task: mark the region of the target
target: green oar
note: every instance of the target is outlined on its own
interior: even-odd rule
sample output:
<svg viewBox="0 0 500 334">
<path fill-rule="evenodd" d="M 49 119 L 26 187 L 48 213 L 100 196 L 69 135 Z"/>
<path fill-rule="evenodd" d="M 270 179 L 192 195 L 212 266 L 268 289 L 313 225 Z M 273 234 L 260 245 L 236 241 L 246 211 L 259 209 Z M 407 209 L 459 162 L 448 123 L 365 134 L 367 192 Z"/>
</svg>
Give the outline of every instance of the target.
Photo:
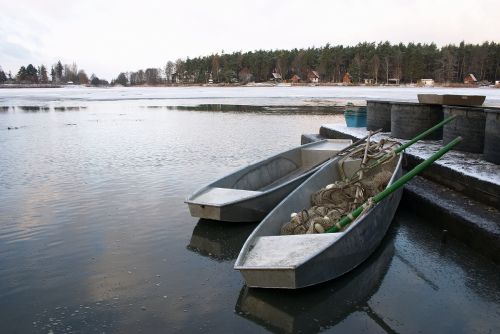
<svg viewBox="0 0 500 334">
<path fill-rule="evenodd" d="M 376 160 L 372 163 L 365 168 L 370 169 L 386 161 L 391 158 L 394 154 L 398 154 L 407 148 L 428 135 L 442 127 L 449 122 L 457 117 L 457 115 L 455 115 L 445 119 L 439 123 L 421 133 L 412 139 L 397 148 L 392 152 L 385 155 Z M 360 176 L 355 174 L 352 179 L 353 181 L 355 176 Z"/>
<path fill-rule="evenodd" d="M 431 133 L 440 128 L 451 121 L 457 117 L 457 115 L 455 115 L 445 119 L 439 123 L 418 135 L 417 136 L 401 146 L 395 150 L 396 154 L 401 152 L 418 141 L 422 139 Z"/>
<path fill-rule="evenodd" d="M 429 158 L 418 165 L 410 171 L 396 181 L 390 186 L 383 191 L 376 195 L 372 199 L 373 203 L 377 203 L 401 187 L 419 173 L 425 169 L 441 157 L 450 150 L 463 139 L 460 137 L 458 137 L 452 141 L 435 153 Z M 332 233 L 340 231 L 340 229 L 344 227 L 356 219 L 363 211 L 366 207 L 367 203 L 366 203 L 356 209 L 348 215 L 344 217 L 335 225 L 326 231 L 328 233 Z"/>
</svg>

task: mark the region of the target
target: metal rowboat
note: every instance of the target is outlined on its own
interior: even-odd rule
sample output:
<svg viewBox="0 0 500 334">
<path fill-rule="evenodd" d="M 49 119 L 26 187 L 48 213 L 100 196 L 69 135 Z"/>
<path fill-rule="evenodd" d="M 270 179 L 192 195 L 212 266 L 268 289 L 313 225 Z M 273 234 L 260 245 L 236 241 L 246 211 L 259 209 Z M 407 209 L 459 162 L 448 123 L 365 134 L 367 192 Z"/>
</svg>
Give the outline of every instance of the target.
<svg viewBox="0 0 500 334">
<path fill-rule="evenodd" d="M 340 158 L 335 158 L 324 165 L 282 201 L 258 226 L 249 237 L 245 243 L 236 261 L 234 268 L 240 271 L 249 287 L 278 288 L 296 289 L 324 282 L 341 276 L 359 265 L 377 248 L 386 233 L 401 199 L 402 188 L 397 190 L 370 209 L 361 217 L 349 225 L 345 231 L 336 233 L 309 234 L 284 236 L 280 235 L 281 226 L 289 220 L 291 212 L 298 212 L 310 206 L 311 195 L 326 185 L 340 179 L 338 168 L 338 162 Z M 402 155 L 397 155 L 398 159 L 393 159 L 393 172 L 388 187 L 402 175 Z"/>
<path fill-rule="evenodd" d="M 323 163 L 342 150 L 352 144 L 352 140 L 336 139 L 328 139 L 300 146 L 243 168 L 212 183 L 196 191 L 186 199 L 191 215 L 197 217 L 214 220 L 237 222 L 245 222 L 260 221 L 286 196 L 319 168 Z"/>
</svg>

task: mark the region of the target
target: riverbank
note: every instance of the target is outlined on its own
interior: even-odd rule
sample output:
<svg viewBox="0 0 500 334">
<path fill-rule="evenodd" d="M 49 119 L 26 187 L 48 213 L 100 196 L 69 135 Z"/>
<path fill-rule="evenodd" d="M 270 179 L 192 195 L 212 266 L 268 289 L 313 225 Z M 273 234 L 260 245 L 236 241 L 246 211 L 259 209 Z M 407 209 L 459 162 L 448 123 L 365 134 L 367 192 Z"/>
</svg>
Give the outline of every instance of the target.
<svg viewBox="0 0 500 334">
<path fill-rule="evenodd" d="M 118 87 L 140 88 L 151 87 L 157 88 L 174 87 L 371 87 L 375 88 L 380 87 L 407 88 L 413 88 L 417 87 L 422 88 L 479 88 L 483 87 L 490 88 L 500 88 L 500 86 L 492 84 L 480 86 L 480 85 L 457 83 L 436 83 L 432 85 L 424 85 L 415 83 L 401 84 L 364 84 L 329 82 L 320 82 L 314 83 L 310 82 L 298 83 L 282 81 L 284 82 L 275 82 L 270 81 L 266 82 L 231 83 L 169 83 L 150 85 L 146 84 L 129 86 L 117 85 L 109 85 L 105 87 Z M 80 86 L 77 84 L 21 84 L 16 83 L 12 84 L 0 84 L 0 88 L 52 88 L 64 86 Z M 90 85 L 80 85 L 82 86 L 91 87 Z"/>
<path fill-rule="evenodd" d="M 0 84 L 0 89 L 10 89 L 23 88 L 21 89 L 30 88 L 28 89 L 37 88 L 61 88 L 62 86 L 63 85 L 49 84 Z"/>
</svg>

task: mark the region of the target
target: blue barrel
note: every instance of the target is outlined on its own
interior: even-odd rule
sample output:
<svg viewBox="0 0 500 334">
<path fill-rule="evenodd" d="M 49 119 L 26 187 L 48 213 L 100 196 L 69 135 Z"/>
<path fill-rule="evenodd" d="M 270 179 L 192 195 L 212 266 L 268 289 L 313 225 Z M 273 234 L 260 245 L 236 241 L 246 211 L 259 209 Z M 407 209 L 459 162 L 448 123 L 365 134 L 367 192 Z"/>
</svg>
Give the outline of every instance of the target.
<svg viewBox="0 0 500 334">
<path fill-rule="evenodd" d="M 345 120 L 348 127 L 366 127 L 367 121 L 367 117 L 366 108 L 362 107 L 359 108 L 355 110 L 346 110 L 344 113 Z"/>
</svg>

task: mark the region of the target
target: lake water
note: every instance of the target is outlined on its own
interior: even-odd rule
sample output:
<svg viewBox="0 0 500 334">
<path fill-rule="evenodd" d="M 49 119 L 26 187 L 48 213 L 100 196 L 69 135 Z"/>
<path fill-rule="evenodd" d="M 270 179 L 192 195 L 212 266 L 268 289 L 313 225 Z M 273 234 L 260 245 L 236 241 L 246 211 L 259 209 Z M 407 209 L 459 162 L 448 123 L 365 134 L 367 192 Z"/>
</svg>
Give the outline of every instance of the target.
<svg viewBox="0 0 500 334">
<path fill-rule="evenodd" d="M 316 133 L 322 123 L 343 122 L 341 115 L 294 107 L 313 104 L 313 100 L 362 99 L 363 95 L 377 96 L 377 91 L 322 87 L 274 88 L 181 88 L 95 89 L 91 88 L 0 90 L 0 333 L 47 333 L 268 332 L 312 332 L 489 333 L 500 332 L 500 267 L 453 239 L 443 245 L 440 232 L 414 213 L 401 206 L 388 234 L 375 254 L 359 268 L 337 280 L 299 291 L 271 291 L 246 288 L 240 274 L 232 268 L 239 249 L 256 224 L 229 224 L 199 220 L 191 217 L 183 200 L 193 190 L 239 167 L 299 144 L 301 133 Z M 405 90 L 391 89 L 390 99 L 411 95 Z M 197 108 L 198 104 L 223 104 L 227 107 Z M 488 98 L 497 99 L 499 90 L 489 89 Z M 242 109 L 241 105 L 281 107 Z"/>
</svg>

